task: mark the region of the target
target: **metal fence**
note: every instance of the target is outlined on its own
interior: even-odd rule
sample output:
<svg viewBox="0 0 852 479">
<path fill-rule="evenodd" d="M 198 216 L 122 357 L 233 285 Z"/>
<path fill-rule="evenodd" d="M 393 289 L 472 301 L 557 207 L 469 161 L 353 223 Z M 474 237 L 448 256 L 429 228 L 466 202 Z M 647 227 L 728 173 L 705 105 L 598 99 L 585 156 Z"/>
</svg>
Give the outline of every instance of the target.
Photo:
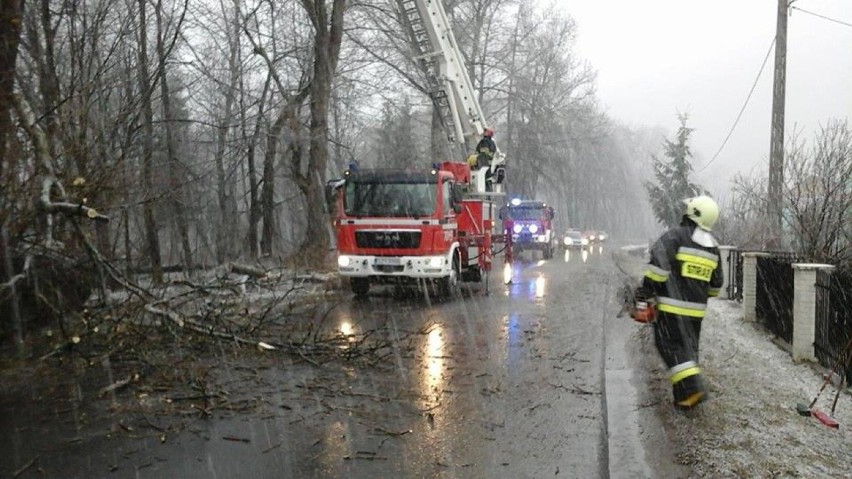
<svg viewBox="0 0 852 479">
<path fill-rule="evenodd" d="M 792 265 L 796 260 L 796 255 L 772 255 L 774 256 L 757 258 L 756 305 L 756 315 L 759 321 L 771 332 L 788 344 L 792 344 L 793 322 L 794 276 Z"/>
<path fill-rule="evenodd" d="M 743 259 L 742 252 L 738 250 L 732 250 L 729 255 L 724 261 L 723 270 L 727 283 L 726 292 L 729 299 L 738 301 L 742 301 L 743 297 Z"/>
<path fill-rule="evenodd" d="M 852 384 L 852 332 L 852 271 L 830 271 L 818 270 L 816 279 L 815 338 L 814 346 L 817 359 L 821 365 L 840 374 L 845 374 L 847 384 Z"/>
</svg>

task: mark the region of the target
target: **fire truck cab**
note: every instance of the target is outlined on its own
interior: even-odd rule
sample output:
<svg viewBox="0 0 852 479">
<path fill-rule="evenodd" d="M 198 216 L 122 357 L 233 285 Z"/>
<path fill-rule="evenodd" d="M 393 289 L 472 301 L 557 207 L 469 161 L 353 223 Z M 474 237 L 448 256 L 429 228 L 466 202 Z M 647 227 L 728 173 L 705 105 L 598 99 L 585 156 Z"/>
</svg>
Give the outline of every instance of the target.
<svg viewBox="0 0 852 479">
<path fill-rule="evenodd" d="M 502 221 L 504 234 L 507 239 L 507 244 L 511 245 L 513 256 L 527 250 L 534 250 L 541 251 L 545 260 L 553 257 L 553 234 L 552 223 L 554 216 L 554 209 L 543 202 L 532 200 L 523 200 L 514 198 L 501 209 L 499 216 Z"/>
<path fill-rule="evenodd" d="M 444 162 L 429 170 L 347 170 L 342 181 L 335 182 L 338 267 L 340 275 L 349 278 L 353 292 L 360 296 L 366 295 L 372 284 L 392 284 L 400 286 L 432 286 L 440 296 L 453 294 L 461 281 L 480 281 L 483 274 L 491 269 L 491 242 L 496 206 L 487 194 L 482 194 L 471 181 L 470 167 L 464 162 Z"/>
</svg>

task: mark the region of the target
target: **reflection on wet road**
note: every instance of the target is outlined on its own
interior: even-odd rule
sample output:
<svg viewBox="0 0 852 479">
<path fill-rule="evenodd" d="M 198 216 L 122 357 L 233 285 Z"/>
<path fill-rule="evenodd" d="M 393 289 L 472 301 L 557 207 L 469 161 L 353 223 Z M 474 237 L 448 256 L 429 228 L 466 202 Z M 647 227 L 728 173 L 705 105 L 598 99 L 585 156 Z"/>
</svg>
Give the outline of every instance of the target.
<svg viewBox="0 0 852 479">
<path fill-rule="evenodd" d="M 425 380 L 422 389 L 424 395 L 434 394 L 442 391 L 444 367 L 444 345 L 442 335 L 442 328 L 440 324 L 436 324 L 429 332 L 427 336 L 426 347 L 426 354 L 423 356 L 425 373 L 424 378 Z"/>
<path fill-rule="evenodd" d="M 383 352 L 381 361 L 358 360 L 317 366 L 271 359 L 262 367 L 253 365 L 249 376 L 244 365 L 233 364 L 224 358 L 218 370 L 223 381 L 258 381 L 246 395 L 260 406 L 252 413 L 213 416 L 198 421 L 163 444 L 155 436 L 140 440 L 120 439 L 76 451 L 77 456 L 68 460 L 65 478 L 106 476 L 110 464 L 117 464 L 122 477 L 345 477 L 350 478 L 419 477 L 600 477 L 605 475 L 605 423 L 602 411 L 602 318 L 617 311 L 613 290 L 615 268 L 603 248 L 568 250 L 548 262 L 520 258 L 509 268 L 494 268 L 506 274 L 502 283 L 495 273 L 488 296 L 479 285 L 452 301 L 425 301 L 419 296 L 402 300 L 379 290 L 364 301 L 345 300 L 329 308 L 322 318 L 305 318 L 343 339 L 341 348 L 377 347 Z"/>
</svg>

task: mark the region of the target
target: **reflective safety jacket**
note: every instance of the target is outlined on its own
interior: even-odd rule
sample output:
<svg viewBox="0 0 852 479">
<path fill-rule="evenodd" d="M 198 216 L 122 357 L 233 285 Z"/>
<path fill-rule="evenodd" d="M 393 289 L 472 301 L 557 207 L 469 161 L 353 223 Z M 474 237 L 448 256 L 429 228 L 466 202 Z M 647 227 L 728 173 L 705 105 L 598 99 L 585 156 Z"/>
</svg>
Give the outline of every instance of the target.
<svg viewBox="0 0 852 479">
<path fill-rule="evenodd" d="M 692 225 L 674 227 L 663 234 L 651 248 L 649 264 L 639 291 L 649 297 L 656 297 L 656 311 L 694 318 L 704 318 L 708 298 L 717 296 L 723 283 L 723 275 L 718 247 L 711 234 Z"/>
<path fill-rule="evenodd" d="M 488 137 L 483 137 L 477 145 L 476 150 L 477 154 L 485 156 L 490 161 L 493 157 L 497 149 L 496 143 L 492 138 Z"/>
</svg>

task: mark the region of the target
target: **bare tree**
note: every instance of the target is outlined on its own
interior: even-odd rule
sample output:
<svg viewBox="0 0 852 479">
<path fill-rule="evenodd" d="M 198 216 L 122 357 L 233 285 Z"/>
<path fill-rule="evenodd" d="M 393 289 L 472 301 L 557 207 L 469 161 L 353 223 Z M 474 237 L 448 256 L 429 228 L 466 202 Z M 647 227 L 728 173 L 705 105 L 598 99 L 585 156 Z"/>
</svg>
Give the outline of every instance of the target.
<svg viewBox="0 0 852 479">
<path fill-rule="evenodd" d="M 327 229 L 327 214 L 324 209 L 325 201 L 324 189 L 325 185 L 325 177 L 328 161 L 328 115 L 333 77 L 337 67 L 343 34 L 344 13 L 346 0 L 333 0 L 330 13 L 324 0 L 302 0 L 302 4 L 314 29 L 314 42 L 313 75 L 310 86 L 310 153 L 306 172 L 297 176 L 296 182 L 306 199 L 308 223 L 301 249 L 310 264 L 320 265 L 325 259 L 330 241 Z"/>
<path fill-rule="evenodd" d="M 760 175 L 738 175 L 733 179 L 730 196 L 719 203 L 723 212 L 714 228 L 714 234 L 720 242 L 736 246 L 742 250 L 758 250 L 765 249 L 769 243 L 767 233 L 769 227 L 768 220 L 768 204 L 766 196 L 767 186 L 766 179 Z"/>
<path fill-rule="evenodd" d="M 0 4 L 0 160 L 0 185 L 10 185 L 12 177 L 17 166 L 13 155 L 9 149 L 9 145 L 15 133 L 14 125 L 11 120 L 12 98 L 15 76 L 15 69 L 21 32 L 22 17 L 24 9 L 24 0 L 3 0 Z M 0 222 L 5 228 L 8 215 L 8 196 L 4 195 L 4 199 L 0 205 Z"/>
<path fill-rule="evenodd" d="M 228 75 L 227 82 L 222 85 L 224 100 L 224 106 L 217 130 L 215 160 L 219 214 L 219 226 L 216 233 L 217 244 L 216 253 L 218 262 L 222 263 L 233 258 L 235 245 L 238 232 L 235 226 L 238 222 L 235 183 L 233 176 L 230 172 L 233 168 L 226 168 L 225 162 L 226 150 L 226 144 L 229 134 L 229 125 L 232 121 L 234 107 L 242 74 L 239 63 L 241 42 L 241 25 L 242 17 L 240 11 L 239 3 L 235 2 L 229 7 L 224 2 L 220 2 L 222 16 L 226 19 L 227 57 Z M 250 161 L 251 174 L 254 174 L 253 157 Z"/>
<path fill-rule="evenodd" d="M 260 183 L 258 179 L 256 163 L 256 151 L 261 129 L 261 123 L 259 119 L 263 117 L 266 100 L 272 78 L 271 74 L 268 74 L 258 103 L 258 111 L 256 124 L 253 132 L 249 135 L 246 112 L 245 95 L 241 77 L 240 117 L 241 131 L 242 138 L 246 145 L 247 177 L 249 193 L 249 213 L 247 238 L 251 258 L 256 259 L 259 254 L 258 231 L 257 229 L 261 219 L 261 208 L 259 187 Z"/>
<path fill-rule="evenodd" d="M 178 156 L 175 133 L 174 115 L 166 65 L 167 57 L 167 49 L 166 44 L 168 31 L 163 18 L 163 5 L 162 0 L 158 0 L 155 7 L 157 34 L 156 50 L 157 54 L 162 110 L 164 125 L 166 160 L 168 167 L 169 196 L 171 200 L 171 205 L 174 209 L 174 219 L 183 255 L 183 262 L 187 271 L 194 269 L 193 254 L 190 242 L 185 190 L 183 186 L 185 175 L 180 174 L 182 169 Z M 183 7 L 173 35 L 177 36 L 180 29 L 186 9 L 186 2 Z"/>
<path fill-rule="evenodd" d="M 852 131 L 846 121 L 832 120 L 820 129 L 813 141 L 813 145 L 809 150 L 804 143 L 794 136 L 785 159 L 789 178 L 786 182 L 786 221 L 790 226 L 796 248 L 801 253 L 815 260 L 831 262 L 842 262 L 852 259 L 849 222 L 852 211 L 852 189 L 849 184 L 852 179 Z"/>
<path fill-rule="evenodd" d="M 154 213 L 154 181 L 153 177 L 155 168 L 153 156 L 154 131 L 153 124 L 154 119 L 152 101 L 153 87 L 151 83 L 151 74 L 148 62 L 148 42 L 147 35 L 148 29 L 147 6 L 147 0 L 138 0 L 139 30 L 138 70 L 139 88 L 142 98 L 142 132 L 143 138 L 141 154 L 143 187 L 147 198 L 143 199 L 143 213 L 147 251 L 151 267 L 151 272 L 154 282 L 162 282 L 162 264 L 159 237 L 159 228 Z"/>
</svg>

